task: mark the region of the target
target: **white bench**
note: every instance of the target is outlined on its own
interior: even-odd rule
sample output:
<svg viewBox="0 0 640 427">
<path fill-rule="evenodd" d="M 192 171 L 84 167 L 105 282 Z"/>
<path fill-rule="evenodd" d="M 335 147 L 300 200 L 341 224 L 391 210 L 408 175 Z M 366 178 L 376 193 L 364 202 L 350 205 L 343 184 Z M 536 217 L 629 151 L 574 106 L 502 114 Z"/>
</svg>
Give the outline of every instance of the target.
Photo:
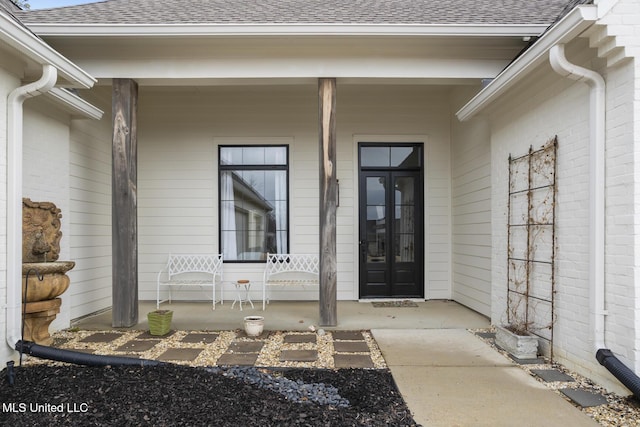
<svg viewBox="0 0 640 427">
<path fill-rule="evenodd" d="M 199 286 L 201 289 L 206 286 L 211 287 L 213 308 L 215 311 L 216 299 L 216 276 L 222 283 L 223 263 L 223 258 L 221 254 L 169 254 L 167 263 L 163 269 L 158 273 L 157 280 L 157 309 L 163 301 L 172 301 L 171 288 L 174 286 Z M 169 292 L 169 298 L 162 300 L 160 299 L 161 287 L 166 287 Z M 221 303 L 223 302 L 222 289 L 221 290 Z"/>
<path fill-rule="evenodd" d="M 270 286 L 311 285 L 318 285 L 319 281 L 319 259 L 318 255 L 310 254 L 268 254 L 263 278 L 263 311 L 265 310 L 267 301 L 266 288 Z"/>
</svg>

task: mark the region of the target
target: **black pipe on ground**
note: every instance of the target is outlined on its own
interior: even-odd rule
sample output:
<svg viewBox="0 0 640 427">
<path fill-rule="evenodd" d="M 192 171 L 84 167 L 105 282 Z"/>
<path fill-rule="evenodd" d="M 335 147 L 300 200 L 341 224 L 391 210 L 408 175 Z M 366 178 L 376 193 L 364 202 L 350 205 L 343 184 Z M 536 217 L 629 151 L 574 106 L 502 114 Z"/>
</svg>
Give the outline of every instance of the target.
<svg viewBox="0 0 640 427">
<path fill-rule="evenodd" d="M 596 353 L 596 358 L 600 364 L 608 370 L 623 384 L 631 391 L 637 399 L 640 399 L 640 378 L 620 361 L 609 349 L 599 349 Z"/>
<path fill-rule="evenodd" d="M 33 342 L 20 340 L 16 344 L 16 350 L 21 351 L 29 355 L 40 358 L 88 366 L 136 366 L 145 367 L 166 365 L 166 363 L 154 360 L 142 359 L 119 356 L 99 355 L 91 354 L 39 345 Z"/>
</svg>

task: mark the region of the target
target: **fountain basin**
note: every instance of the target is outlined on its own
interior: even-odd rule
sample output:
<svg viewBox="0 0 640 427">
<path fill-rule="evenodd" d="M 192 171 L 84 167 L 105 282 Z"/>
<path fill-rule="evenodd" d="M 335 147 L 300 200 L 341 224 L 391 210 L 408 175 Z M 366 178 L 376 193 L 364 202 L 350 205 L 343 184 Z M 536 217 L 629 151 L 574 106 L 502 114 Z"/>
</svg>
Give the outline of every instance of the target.
<svg viewBox="0 0 640 427">
<path fill-rule="evenodd" d="M 34 302 L 54 299 L 66 291 L 70 283 L 70 278 L 65 274 L 75 266 L 75 261 L 53 261 L 55 262 L 37 263 L 30 262 L 22 264 L 22 273 L 23 277 L 22 284 L 22 288 L 23 302 Z M 45 278 L 41 281 L 38 278 L 38 273 Z M 28 281 L 23 280 L 28 273 Z"/>
</svg>

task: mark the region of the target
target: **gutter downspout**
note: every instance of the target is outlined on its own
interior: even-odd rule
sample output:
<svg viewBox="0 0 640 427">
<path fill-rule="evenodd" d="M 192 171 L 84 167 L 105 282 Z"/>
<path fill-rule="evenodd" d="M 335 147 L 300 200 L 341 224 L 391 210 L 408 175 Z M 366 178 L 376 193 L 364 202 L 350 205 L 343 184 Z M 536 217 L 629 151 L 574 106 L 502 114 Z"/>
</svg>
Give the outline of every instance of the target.
<svg viewBox="0 0 640 427">
<path fill-rule="evenodd" d="M 605 97 L 605 82 L 601 75 L 594 71 L 570 63 L 565 57 L 565 44 L 557 44 L 550 49 L 549 58 L 551 65 L 555 72 L 567 78 L 585 83 L 590 86 L 589 149 L 589 164 L 590 176 L 589 189 L 590 195 L 589 208 L 589 234 L 590 252 L 589 257 L 590 313 L 591 317 L 590 321 L 593 333 L 593 345 L 596 350 L 605 347 L 605 317 L 607 313 L 605 309 L 605 281 L 604 264 L 605 242 Z"/>
<path fill-rule="evenodd" d="M 558 74 L 573 80 L 585 82 L 590 88 L 590 124 L 589 160 L 590 178 L 589 186 L 590 198 L 589 207 L 590 239 L 589 274 L 590 296 L 590 321 L 593 332 L 593 347 L 596 359 L 633 393 L 636 397 L 640 399 L 640 378 L 620 361 L 605 344 L 605 318 L 608 313 L 605 307 L 605 191 L 605 114 L 606 110 L 605 89 L 605 82 L 602 76 L 596 72 L 570 63 L 566 58 L 563 44 L 556 44 L 549 50 L 549 58 L 551 66 Z"/>
<path fill-rule="evenodd" d="M 7 243 L 6 252 L 7 268 L 6 293 L 7 297 L 6 320 L 6 337 L 8 346 L 13 349 L 21 338 L 21 309 L 22 301 L 21 288 L 22 272 L 21 267 L 22 259 L 22 182 L 23 142 L 23 104 L 25 100 L 45 93 L 53 88 L 57 80 L 57 69 L 52 65 L 44 64 L 41 79 L 15 89 L 8 95 L 7 125 Z"/>
</svg>

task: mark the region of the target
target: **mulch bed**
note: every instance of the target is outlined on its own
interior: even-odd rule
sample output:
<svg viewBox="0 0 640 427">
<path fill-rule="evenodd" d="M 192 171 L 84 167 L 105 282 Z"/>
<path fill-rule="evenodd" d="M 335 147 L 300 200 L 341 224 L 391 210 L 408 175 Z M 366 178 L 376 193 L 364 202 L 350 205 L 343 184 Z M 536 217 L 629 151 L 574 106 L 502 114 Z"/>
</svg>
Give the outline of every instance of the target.
<svg viewBox="0 0 640 427">
<path fill-rule="evenodd" d="M 349 407 L 342 407 L 289 401 L 281 394 L 199 368 L 174 365 L 155 367 L 90 367 L 61 364 L 15 367 L 15 385 L 8 385 L 6 370 L 1 372 L 0 384 L 1 424 L 16 426 L 32 425 L 153 426 L 189 426 L 204 425 L 229 426 L 417 426 L 394 383 L 390 372 L 385 369 L 342 369 L 338 370 L 286 368 L 268 371 L 295 381 L 299 379 L 307 383 L 324 383 L 338 389 L 340 396 L 349 400 Z"/>
</svg>

